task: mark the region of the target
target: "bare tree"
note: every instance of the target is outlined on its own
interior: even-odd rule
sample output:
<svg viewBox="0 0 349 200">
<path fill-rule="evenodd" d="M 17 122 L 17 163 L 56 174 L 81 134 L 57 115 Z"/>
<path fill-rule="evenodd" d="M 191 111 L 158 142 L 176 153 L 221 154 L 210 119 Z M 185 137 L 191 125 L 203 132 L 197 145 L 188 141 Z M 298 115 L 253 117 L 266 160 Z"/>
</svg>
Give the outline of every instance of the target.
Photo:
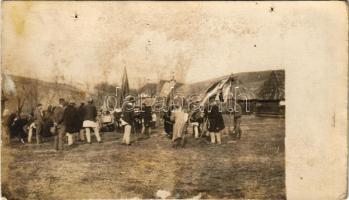
<svg viewBox="0 0 349 200">
<path fill-rule="evenodd" d="M 26 102 L 26 97 L 27 97 L 26 93 L 27 88 L 24 86 L 29 84 L 23 84 L 17 83 L 16 86 L 16 92 L 15 94 L 17 114 L 20 115 L 22 112 L 23 107 L 25 102 Z"/>
</svg>

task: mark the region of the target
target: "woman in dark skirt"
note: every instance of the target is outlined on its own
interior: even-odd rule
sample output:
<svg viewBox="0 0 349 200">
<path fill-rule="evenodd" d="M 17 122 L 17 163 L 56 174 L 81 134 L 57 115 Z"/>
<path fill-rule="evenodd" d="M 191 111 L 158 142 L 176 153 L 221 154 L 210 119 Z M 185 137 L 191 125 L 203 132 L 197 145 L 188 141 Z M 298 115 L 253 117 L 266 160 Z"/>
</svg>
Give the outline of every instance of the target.
<svg viewBox="0 0 349 200">
<path fill-rule="evenodd" d="M 163 117 L 164 121 L 164 130 L 166 134 L 169 138 L 172 138 L 173 130 L 173 124 L 174 124 L 171 120 L 171 116 L 173 108 L 173 106 L 172 106 L 168 109 L 169 110 L 165 112 Z"/>
</svg>

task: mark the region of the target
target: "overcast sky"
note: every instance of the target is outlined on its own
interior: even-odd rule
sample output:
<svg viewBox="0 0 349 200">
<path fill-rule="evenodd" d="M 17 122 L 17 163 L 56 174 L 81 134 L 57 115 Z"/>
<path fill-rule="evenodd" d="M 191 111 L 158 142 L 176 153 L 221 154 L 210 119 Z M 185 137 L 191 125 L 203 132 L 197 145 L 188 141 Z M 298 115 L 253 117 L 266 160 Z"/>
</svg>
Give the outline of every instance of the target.
<svg viewBox="0 0 349 200">
<path fill-rule="evenodd" d="M 295 4 L 291 7 L 285 2 L 245 2 L 241 3 L 227 2 L 84 2 L 45 2 L 41 1 L 33 2 L 3 2 L 3 65 L 6 72 L 23 76 L 36 77 L 46 80 L 53 80 L 56 74 L 64 75 L 64 81 L 94 84 L 103 81 L 113 83 L 120 82 L 123 67 L 127 68 L 131 87 L 137 87 L 146 82 L 154 82 L 160 79 L 169 79 L 173 73 L 178 81 L 189 83 L 204 80 L 231 73 L 276 69 L 283 69 L 286 64 L 284 58 L 289 52 L 294 40 L 303 36 L 298 34 L 300 30 L 304 34 L 304 26 L 315 36 L 319 32 L 326 36 L 326 29 L 318 28 L 318 24 L 325 20 L 332 20 L 325 16 L 314 19 L 303 15 L 304 11 L 320 12 L 325 11 L 325 5 L 314 6 L 315 4 L 299 7 Z"/>
</svg>

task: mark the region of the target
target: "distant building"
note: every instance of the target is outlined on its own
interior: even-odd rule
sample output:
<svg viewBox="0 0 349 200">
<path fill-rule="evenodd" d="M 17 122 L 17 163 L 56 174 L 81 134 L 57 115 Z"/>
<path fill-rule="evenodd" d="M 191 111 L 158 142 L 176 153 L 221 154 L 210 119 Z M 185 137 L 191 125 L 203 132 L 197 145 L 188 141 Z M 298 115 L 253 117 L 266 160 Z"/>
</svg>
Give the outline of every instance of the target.
<svg viewBox="0 0 349 200">
<path fill-rule="evenodd" d="M 271 72 L 269 77 L 263 84 L 260 88 L 258 93 L 257 102 L 257 110 L 256 114 L 261 115 L 279 115 L 284 116 L 285 114 L 285 71 L 283 70 L 279 70 L 277 71 L 273 71 Z"/>
<path fill-rule="evenodd" d="M 233 76 L 235 80 L 231 82 L 232 84 L 229 91 L 231 96 L 236 96 L 237 101 L 243 109 L 244 114 L 251 114 L 255 113 L 259 115 L 284 116 L 285 112 L 285 107 L 284 103 L 285 97 L 285 74 L 284 70 L 268 70 L 270 71 L 251 72 L 235 73 Z M 233 75 L 227 75 L 220 77 L 195 83 L 182 85 L 176 90 L 185 95 L 186 96 L 195 94 L 204 97 L 208 89 L 223 80 L 228 78 Z M 224 99 L 229 101 L 233 101 L 231 97 L 227 99 L 227 90 L 225 90 Z M 227 84 L 224 88 L 228 88 Z M 230 104 L 235 102 L 229 102 Z"/>
</svg>

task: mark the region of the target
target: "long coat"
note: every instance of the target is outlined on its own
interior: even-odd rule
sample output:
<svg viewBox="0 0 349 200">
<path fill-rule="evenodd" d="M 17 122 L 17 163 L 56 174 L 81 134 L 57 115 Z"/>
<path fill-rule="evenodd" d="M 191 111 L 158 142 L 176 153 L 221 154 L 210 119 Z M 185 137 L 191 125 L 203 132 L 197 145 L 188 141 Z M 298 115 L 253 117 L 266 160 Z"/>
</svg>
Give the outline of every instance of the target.
<svg viewBox="0 0 349 200">
<path fill-rule="evenodd" d="M 217 105 L 213 105 L 210 111 L 208 109 L 206 112 L 208 120 L 208 127 L 207 127 L 209 132 L 218 132 L 224 129 L 225 127 L 223 118 L 222 114 L 219 110 L 218 106 Z"/>
<path fill-rule="evenodd" d="M 128 124 L 132 126 L 133 126 L 135 118 L 134 120 L 134 108 L 132 104 L 124 104 L 122 110 L 122 119 Z"/>
<path fill-rule="evenodd" d="M 184 134 L 184 130 L 186 122 L 188 115 L 181 109 L 177 109 L 173 111 L 171 116 L 171 120 L 174 121 L 173 133 L 172 140 L 173 141 L 177 139 L 178 138 L 182 138 L 183 134 Z"/>
<path fill-rule="evenodd" d="M 163 117 L 164 121 L 164 129 L 167 134 L 172 134 L 173 132 L 173 122 L 171 120 L 171 113 L 172 113 L 170 109 L 168 112 L 167 110 L 166 114 L 165 112 Z"/>
<path fill-rule="evenodd" d="M 143 113 L 144 125 L 145 127 L 149 127 L 151 126 L 152 116 L 152 110 L 151 106 L 147 106 L 143 108 Z"/>
<path fill-rule="evenodd" d="M 79 120 L 78 111 L 74 106 L 70 105 L 68 106 L 67 106 L 64 112 L 64 120 L 65 128 L 66 132 L 70 133 L 74 133 L 79 131 Z"/>
<path fill-rule="evenodd" d="M 78 115 L 79 121 L 78 119 L 79 123 L 78 126 L 80 130 L 83 126 L 84 116 L 85 110 L 84 105 L 80 105 L 78 109 Z"/>
<path fill-rule="evenodd" d="M 97 116 L 97 111 L 96 106 L 94 106 L 94 105 L 90 103 L 88 104 L 84 107 L 84 120 L 86 120 L 95 121 Z"/>
</svg>

